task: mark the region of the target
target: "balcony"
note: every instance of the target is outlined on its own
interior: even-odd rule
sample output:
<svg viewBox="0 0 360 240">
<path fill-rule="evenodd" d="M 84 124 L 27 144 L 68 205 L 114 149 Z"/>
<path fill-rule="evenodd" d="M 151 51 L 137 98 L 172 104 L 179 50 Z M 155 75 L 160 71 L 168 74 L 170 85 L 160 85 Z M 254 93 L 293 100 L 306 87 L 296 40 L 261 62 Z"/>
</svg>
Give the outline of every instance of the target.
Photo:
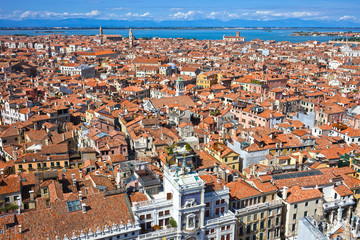
<svg viewBox="0 0 360 240">
<path fill-rule="evenodd" d="M 277 207 L 281 207 L 282 205 L 282 201 L 280 200 L 274 200 L 269 202 L 256 204 L 257 205 L 253 205 L 243 208 L 239 209 L 235 209 L 235 215 L 246 215 L 266 210 Z"/>
<path fill-rule="evenodd" d="M 229 221 L 235 221 L 236 219 L 235 214 L 230 211 L 228 211 L 228 212 L 221 216 L 214 218 L 206 220 L 204 225 L 208 227 L 209 226 L 213 224 L 220 224 L 225 223 Z"/>
<path fill-rule="evenodd" d="M 154 200 L 150 200 L 139 202 L 135 202 L 133 207 L 134 211 L 139 211 L 152 210 L 157 208 L 168 207 L 172 206 L 173 202 L 172 200 L 160 199 L 152 199 Z"/>
<path fill-rule="evenodd" d="M 223 190 L 222 190 L 211 192 L 205 193 L 205 198 L 218 197 L 218 196 L 229 195 L 229 189 L 226 187 L 225 186 Z"/>
<path fill-rule="evenodd" d="M 176 228 L 169 228 L 171 229 L 167 229 L 155 231 L 153 232 L 140 235 L 139 234 L 139 239 L 162 239 L 164 237 L 168 238 L 176 236 L 177 230 Z"/>
<path fill-rule="evenodd" d="M 325 212 L 326 211 L 332 209 L 338 209 L 340 207 L 345 207 L 350 205 L 354 205 L 355 203 L 353 199 L 352 198 L 348 198 L 346 199 L 339 200 L 327 201 L 327 202 L 323 204 L 323 208 Z"/>
</svg>

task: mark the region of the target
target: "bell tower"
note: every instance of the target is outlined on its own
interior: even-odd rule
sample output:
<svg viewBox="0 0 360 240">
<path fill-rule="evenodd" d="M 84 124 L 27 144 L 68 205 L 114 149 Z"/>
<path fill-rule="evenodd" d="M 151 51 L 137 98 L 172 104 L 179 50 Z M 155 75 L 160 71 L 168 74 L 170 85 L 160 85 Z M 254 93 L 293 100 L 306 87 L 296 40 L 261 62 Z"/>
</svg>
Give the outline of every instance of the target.
<svg viewBox="0 0 360 240">
<path fill-rule="evenodd" d="M 176 87 L 175 85 L 176 91 L 175 96 L 183 96 L 184 94 L 184 82 L 182 78 L 180 76 L 176 81 Z"/>
<path fill-rule="evenodd" d="M 133 35 L 131 27 L 129 30 L 129 45 L 131 49 L 133 46 Z"/>
<path fill-rule="evenodd" d="M 99 36 L 103 36 L 103 30 L 102 26 L 100 26 L 99 31 Z"/>
</svg>

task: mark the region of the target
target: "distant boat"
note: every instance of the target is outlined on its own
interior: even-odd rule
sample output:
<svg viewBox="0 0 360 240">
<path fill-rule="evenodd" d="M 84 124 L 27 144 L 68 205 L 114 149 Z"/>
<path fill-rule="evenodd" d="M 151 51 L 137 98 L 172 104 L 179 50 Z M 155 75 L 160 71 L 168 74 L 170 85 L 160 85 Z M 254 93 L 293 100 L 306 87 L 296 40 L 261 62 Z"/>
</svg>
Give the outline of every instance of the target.
<svg viewBox="0 0 360 240">
<path fill-rule="evenodd" d="M 266 29 L 263 31 L 268 32 L 272 32 L 272 30 L 270 29 Z"/>
</svg>

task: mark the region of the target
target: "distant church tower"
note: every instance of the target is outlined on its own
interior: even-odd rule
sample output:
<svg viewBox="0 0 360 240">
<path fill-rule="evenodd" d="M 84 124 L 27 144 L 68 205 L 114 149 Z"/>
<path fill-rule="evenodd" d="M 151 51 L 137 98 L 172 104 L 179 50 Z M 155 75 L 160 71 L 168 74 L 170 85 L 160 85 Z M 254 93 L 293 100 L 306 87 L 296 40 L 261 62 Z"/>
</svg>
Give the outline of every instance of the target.
<svg viewBox="0 0 360 240">
<path fill-rule="evenodd" d="M 47 43 L 47 53 L 46 54 L 47 58 L 51 58 L 52 55 L 51 50 L 50 41 L 47 41 L 46 45 Z"/>
<path fill-rule="evenodd" d="M 180 76 L 176 81 L 176 91 L 175 96 L 184 96 L 184 82 L 182 78 Z"/>
<path fill-rule="evenodd" d="M 2 41 L 0 41 L 0 52 L 1 52 L 5 51 L 4 42 Z"/>
<path fill-rule="evenodd" d="M 103 35 L 103 31 L 102 26 L 100 26 L 99 31 L 99 35 L 102 36 Z"/>
<path fill-rule="evenodd" d="M 131 49 L 133 46 L 133 35 L 131 27 L 129 30 L 129 45 Z"/>
</svg>

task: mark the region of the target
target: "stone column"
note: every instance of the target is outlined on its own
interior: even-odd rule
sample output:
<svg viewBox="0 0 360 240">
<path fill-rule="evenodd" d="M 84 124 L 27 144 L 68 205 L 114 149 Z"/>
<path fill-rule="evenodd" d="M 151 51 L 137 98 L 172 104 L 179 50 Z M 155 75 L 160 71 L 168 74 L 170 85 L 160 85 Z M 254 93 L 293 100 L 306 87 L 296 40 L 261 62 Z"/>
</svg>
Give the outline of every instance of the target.
<svg viewBox="0 0 360 240">
<path fill-rule="evenodd" d="M 351 212 L 352 214 L 352 208 L 354 207 L 350 206 L 348 209 L 347 217 L 349 224 L 351 220 L 351 214 L 352 216 Z"/>
<path fill-rule="evenodd" d="M 337 217 L 337 223 L 340 223 L 342 220 L 343 208 L 341 207 L 338 208 Z"/>
<path fill-rule="evenodd" d="M 334 219 L 333 220 L 334 216 L 334 210 L 331 210 L 330 217 L 330 222 L 333 223 Z"/>
</svg>

